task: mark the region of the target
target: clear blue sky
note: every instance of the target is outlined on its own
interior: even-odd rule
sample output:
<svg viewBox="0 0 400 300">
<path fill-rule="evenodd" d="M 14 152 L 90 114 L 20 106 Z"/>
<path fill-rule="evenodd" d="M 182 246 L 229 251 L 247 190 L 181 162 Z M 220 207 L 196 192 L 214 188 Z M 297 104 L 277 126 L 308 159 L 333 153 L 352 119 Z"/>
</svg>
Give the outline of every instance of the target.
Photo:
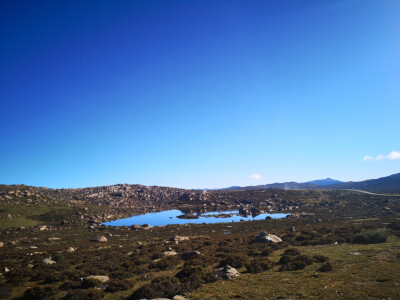
<svg viewBox="0 0 400 300">
<path fill-rule="evenodd" d="M 400 2 L 396 0 L 234 1 L 150 1 L 24 1 L 2 0 L 0 7 L 0 184 L 22 183 L 50 187 L 80 187 L 125 183 L 196 188 L 262 184 L 280 181 L 303 181 L 328 177 L 344 180 L 362 180 L 400 172 L 400 159 L 388 159 L 389 152 L 400 151 Z"/>
</svg>

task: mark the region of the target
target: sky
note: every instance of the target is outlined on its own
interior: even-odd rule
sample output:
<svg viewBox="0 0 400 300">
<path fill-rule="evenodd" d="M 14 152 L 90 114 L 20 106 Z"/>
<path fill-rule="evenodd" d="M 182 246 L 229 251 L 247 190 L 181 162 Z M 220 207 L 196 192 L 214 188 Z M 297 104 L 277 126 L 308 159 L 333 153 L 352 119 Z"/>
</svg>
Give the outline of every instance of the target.
<svg viewBox="0 0 400 300">
<path fill-rule="evenodd" d="M 400 2 L 396 0 L 234 1 L 181 0 L 111 1 L 25 1 L 1 0 L 0 9 L 0 184 L 24 184 L 57 188 L 72 188 L 126 183 L 191 188 L 213 188 L 262 184 L 289 181 L 301 182 L 328 177 L 346 181 L 376 178 L 400 172 Z"/>
</svg>

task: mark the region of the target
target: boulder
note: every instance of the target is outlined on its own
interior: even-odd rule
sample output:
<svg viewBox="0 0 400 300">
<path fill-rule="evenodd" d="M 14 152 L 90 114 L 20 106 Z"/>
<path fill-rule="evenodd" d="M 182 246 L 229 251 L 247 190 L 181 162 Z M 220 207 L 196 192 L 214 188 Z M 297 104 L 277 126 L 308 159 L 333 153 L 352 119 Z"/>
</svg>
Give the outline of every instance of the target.
<svg viewBox="0 0 400 300">
<path fill-rule="evenodd" d="M 0 242 L 0 248 L 4 246 L 4 243 L 2 242 Z"/>
<path fill-rule="evenodd" d="M 184 297 L 179 295 L 175 295 L 172 299 L 173 300 L 186 300 L 188 299 Z"/>
<path fill-rule="evenodd" d="M 152 226 L 148 224 L 144 224 L 143 226 L 142 224 L 142 229 L 147 230 L 152 228 Z"/>
<path fill-rule="evenodd" d="M 135 230 L 139 230 L 142 229 L 142 226 L 137 224 L 134 225 L 133 226 L 132 224 L 131 229 Z"/>
<path fill-rule="evenodd" d="M 177 244 L 182 241 L 187 240 L 189 240 L 189 237 L 181 236 L 176 236 L 172 238 L 169 241 L 175 242 Z"/>
<path fill-rule="evenodd" d="M 226 265 L 226 266 L 220 269 L 218 269 L 219 273 L 219 277 L 220 277 L 223 279 L 236 279 L 236 277 L 240 276 L 240 273 L 234 268 L 228 265 Z"/>
<path fill-rule="evenodd" d="M 77 248 L 69 247 L 67 251 L 67 252 L 71 253 L 75 251 L 76 249 Z"/>
<path fill-rule="evenodd" d="M 55 261 L 50 258 L 45 258 L 43 261 L 43 263 L 48 264 L 54 264 L 57 262 Z"/>
<path fill-rule="evenodd" d="M 260 234 L 256 236 L 256 240 L 257 242 L 270 243 L 278 243 L 282 242 L 282 238 L 281 240 L 278 236 L 269 234 L 266 232 L 261 232 Z"/>
<path fill-rule="evenodd" d="M 165 257 L 174 256 L 178 254 L 178 253 L 172 250 L 170 251 L 165 251 L 163 254 Z"/>
<path fill-rule="evenodd" d="M 46 230 L 47 228 L 47 226 L 45 225 L 41 225 L 43 226 L 39 226 L 39 230 L 42 231 Z"/>
<path fill-rule="evenodd" d="M 86 279 L 92 279 L 97 280 L 103 283 L 108 282 L 110 280 L 108 276 L 100 275 L 91 275 L 85 278 Z"/>
<path fill-rule="evenodd" d="M 98 236 L 92 239 L 91 240 L 91 241 L 98 242 L 107 242 L 107 238 L 104 236 Z"/>
</svg>

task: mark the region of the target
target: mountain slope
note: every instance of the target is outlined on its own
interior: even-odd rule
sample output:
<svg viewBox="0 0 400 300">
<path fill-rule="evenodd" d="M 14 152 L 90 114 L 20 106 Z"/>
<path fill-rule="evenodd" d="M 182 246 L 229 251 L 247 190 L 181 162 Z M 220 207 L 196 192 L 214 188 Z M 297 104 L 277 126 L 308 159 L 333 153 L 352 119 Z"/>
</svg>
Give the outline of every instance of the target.
<svg viewBox="0 0 400 300">
<path fill-rule="evenodd" d="M 357 189 L 362 190 L 379 193 L 400 193 L 400 173 L 394 174 L 389 176 L 357 182 L 346 182 L 323 187 L 325 188 L 330 189 Z"/>
<path fill-rule="evenodd" d="M 232 187 L 221 190 L 248 190 L 263 189 L 274 188 L 291 190 L 302 189 L 355 189 L 368 191 L 378 193 L 387 193 L 389 194 L 400 193 L 400 173 L 376 179 L 372 179 L 358 182 L 343 182 L 333 179 L 329 178 L 320 180 L 316 180 L 302 183 L 292 182 L 276 183 L 261 185 L 254 186 L 236 187 Z"/>
<path fill-rule="evenodd" d="M 330 185 L 344 183 L 341 181 L 330 178 L 326 178 L 326 179 L 315 180 L 307 182 L 302 183 L 305 184 L 311 184 L 319 186 L 326 186 Z"/>
</svg>

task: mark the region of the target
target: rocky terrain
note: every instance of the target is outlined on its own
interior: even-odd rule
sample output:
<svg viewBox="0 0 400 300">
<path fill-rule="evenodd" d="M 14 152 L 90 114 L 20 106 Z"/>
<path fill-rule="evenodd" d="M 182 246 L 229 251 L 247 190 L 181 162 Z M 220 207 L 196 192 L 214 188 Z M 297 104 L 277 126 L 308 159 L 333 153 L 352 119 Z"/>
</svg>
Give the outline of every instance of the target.
<svg viewBox="0 0 400 300">
<path fill-rule="evenodd" d="M 111 186 L 77 189 L 52 189 L 20 185 L 0 185 L 0 299 L 149 299 L 157 298 L 180 299 L 220 299 L 235 298 L 252 299 L 279 298 L 283 299 L 353 297 L 396 299 L 400 278 L 397 271 L 400 266 L 400 197 L 377 195 L 345 190 L 287 190 L 277 189 L 204 191 L 122 184 Z M 241 215 L 257 215 L 264 212 L 287 212 L 289 216 L 279 220 L 270 219 L 233 223 L 155 226 L 137 224 L 130 227 L 106 227 L 102 222 L 142 213 L 180 208 L 189 218 L 199 212 L 238 210 Z"/>
<path fill-rule="evenodd" d="M 195 213 L 229 210 L 238 210 L 241 215 L 256 215 L 263 213 L 283 212 L 290 213 L 292 217 L 311 217 L 317 214 L 327 220 L 338 218 L 365 218 L 386 215 L 399 215 L 398 201 L 399 197 L 385 197 L 360 193 L 356 191 L 334 190 L 288 190 L 276 189 L 246 190 L 224 190 L 208 191 L 188 190 L 166 187 L 135 185 L 121 184 L 117 185 L 77 189 L 53 189 L 22 185 L 0 185 L 0 203 L 5 206 L 46 207 L 66 206 L 78 210 L 59 222 L 66 224 L 73 222 L 83 224 L 98 225 L 102 222 L 108 221 L 143 213 L 173 209 L 179 209 L 183 211 L 189 216 Z M 0 216 L 0 218 L 12 218 L 12 216 Z"/>
</svg>

